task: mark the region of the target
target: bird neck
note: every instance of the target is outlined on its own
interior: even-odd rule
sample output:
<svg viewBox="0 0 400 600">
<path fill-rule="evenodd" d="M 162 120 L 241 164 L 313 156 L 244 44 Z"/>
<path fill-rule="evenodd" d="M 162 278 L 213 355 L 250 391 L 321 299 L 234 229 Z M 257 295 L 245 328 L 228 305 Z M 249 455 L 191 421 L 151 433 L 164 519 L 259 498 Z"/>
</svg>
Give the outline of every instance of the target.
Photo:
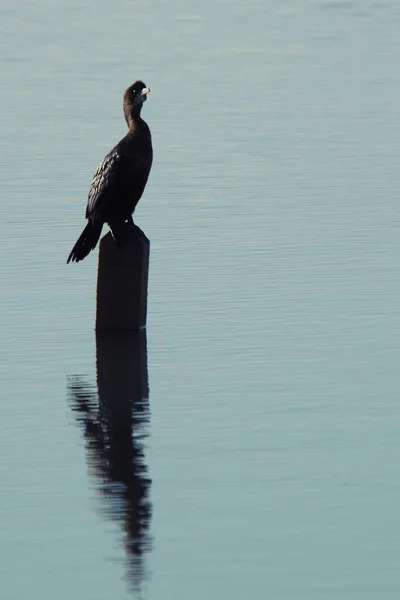
<svg viewBox="0 0 400 600">
<path fill-rule="evenodd" d="M 124 106 L 124 114 L 126 122 L 130 131 L 135 129 L 140 121 L 142 120 L 140 115 L 142 104 L 140 104 L 133 106 Z"/>
</svg>

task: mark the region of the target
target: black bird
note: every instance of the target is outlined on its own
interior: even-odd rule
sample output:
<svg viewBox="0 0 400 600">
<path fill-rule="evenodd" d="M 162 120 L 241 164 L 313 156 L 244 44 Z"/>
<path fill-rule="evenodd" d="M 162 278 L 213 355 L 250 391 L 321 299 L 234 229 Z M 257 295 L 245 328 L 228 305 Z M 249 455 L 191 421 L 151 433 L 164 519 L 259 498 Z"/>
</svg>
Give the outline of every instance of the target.
<svg viewBox="0 0 400 600">
<path fill-rule="evenodd" d="M 96 245 L 100 237 L 103 225 L 108 223 L 115 241 L 119 243 L 118 234 L 119 226 L 127 221 L 133 226 L 132 215 L 138 202 L 143 194 L 151 168 L 153 155 L 150 129 L 140 115 L 143 104 L 150 90 L 143 82 L 138 80 L 125 91 L 123 104 L 124 114 L 129 130 L 127 134 L 106 156 L 95 171 L 89 191 L 86 213 L 88 223 L 73 248 L 68 258 L 67 263 L 71 261 L 76 262 L 83 260 Z"/>
</svg>

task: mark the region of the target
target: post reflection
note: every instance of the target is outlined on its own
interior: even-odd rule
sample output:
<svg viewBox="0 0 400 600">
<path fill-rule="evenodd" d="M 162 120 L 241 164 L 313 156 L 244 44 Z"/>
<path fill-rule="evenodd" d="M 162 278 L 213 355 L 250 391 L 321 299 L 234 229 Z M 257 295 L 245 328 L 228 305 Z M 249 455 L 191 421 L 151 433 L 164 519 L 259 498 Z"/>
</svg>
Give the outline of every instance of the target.
<svg viewBox="0 0 400 600">
<path fill-rule="evenodd" d="M 101 510 L 103 515 L 118 522 L 124 533 L 124 542 L 128 565 L 127 574 L 131 586 L 137 590 L 146 578 L 145 555 L 151 550 L 150 527 L 152 508 L 150 497 L 151 481 L 147 475 L 148 469 L 145 461 L 144 440 L 147 436 L 150 419 L 147 364 L 146 332 L 96 332 L 97 389 L 80 376 L 69 377 L 69 396 L 76 419 L 82 430 L 85 441 L 89 471 L 96 481 L 96 488 L 103 499 Z"/>
</svg>

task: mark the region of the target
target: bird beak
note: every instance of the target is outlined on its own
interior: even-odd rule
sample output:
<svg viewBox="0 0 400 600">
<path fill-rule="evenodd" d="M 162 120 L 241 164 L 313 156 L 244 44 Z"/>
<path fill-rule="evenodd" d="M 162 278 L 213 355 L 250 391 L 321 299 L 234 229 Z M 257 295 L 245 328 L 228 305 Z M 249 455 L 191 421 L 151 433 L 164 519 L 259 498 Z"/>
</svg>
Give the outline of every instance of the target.
<svg viewBox="0 0 400 600">
<path fill-rule="evenodd" d="M 141 96 L 145 96 L 150 92 L 150 88 L 144 88 L 141 93 Z"/>
</svg>

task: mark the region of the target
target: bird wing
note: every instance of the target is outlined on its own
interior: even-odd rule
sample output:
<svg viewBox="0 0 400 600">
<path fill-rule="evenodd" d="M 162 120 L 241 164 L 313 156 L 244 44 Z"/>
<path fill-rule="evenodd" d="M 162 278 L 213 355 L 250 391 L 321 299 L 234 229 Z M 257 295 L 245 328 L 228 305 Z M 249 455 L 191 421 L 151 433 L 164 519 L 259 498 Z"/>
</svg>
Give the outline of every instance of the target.
<svg viewBox="0 0 400 600">
<path fill-rule="evenodd" d="M 86 217 L 93 222 L 104 222 L 104 213 L 107 203 L 107 199 L 112 191 L 118 176 L 118 172 L 121 164 L 121 155 L 115 147 L 102 161 L 97 168 L 94 174 L 89 191 L 86 212 Z"/>
</svg>

